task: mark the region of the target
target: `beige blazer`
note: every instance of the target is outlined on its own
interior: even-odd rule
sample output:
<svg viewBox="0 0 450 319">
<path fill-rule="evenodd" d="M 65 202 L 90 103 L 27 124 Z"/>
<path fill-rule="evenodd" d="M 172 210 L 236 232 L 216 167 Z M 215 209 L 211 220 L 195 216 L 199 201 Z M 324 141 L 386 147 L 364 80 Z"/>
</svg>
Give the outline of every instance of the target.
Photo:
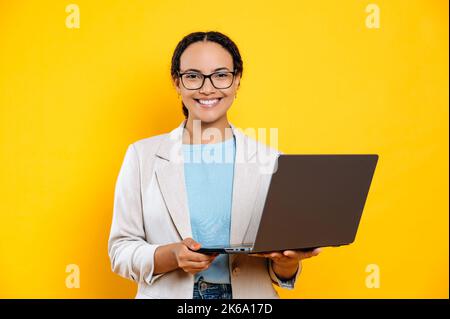
<svg viewBox="0 0 450 319">
<path fill-rule="evenodd" d="M 184 168 L 181 149 L 183 131 L 186 119 L 179 126 L 169 133 L 142 139 L 128 146 L 115 186 L 113 217 L 108 245 L 108 251 L 113 272 L 138 283 L 137 298 L 163 298 L 184 299 L 193 298 L 194 276 L 179 269 L 166 273 L 153 275 L 154 253 L 158 246 L 181 241 L 188 237 L 192 237 L 184 176 Z M 254 240 L 270 181 L 271 174 L 276 167 L 276 158 L 280 152 L 246 135 L 230 123 L 236 142 L 236 153 L 233 185 L 230 240 L 231 244 L 237 244 Z M 237 254 L 232 254 L 229 263 L 233 298 L 279 298 L 273 284 L 279 285 L 267 259 Z"/>
</svg>

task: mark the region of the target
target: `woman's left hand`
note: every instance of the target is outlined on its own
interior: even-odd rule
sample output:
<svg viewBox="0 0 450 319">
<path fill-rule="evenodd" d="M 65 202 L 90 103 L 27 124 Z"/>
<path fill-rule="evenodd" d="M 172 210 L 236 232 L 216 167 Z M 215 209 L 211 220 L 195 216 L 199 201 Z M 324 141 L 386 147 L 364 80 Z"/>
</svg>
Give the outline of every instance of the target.
<svg viewBox="0 0 450 319">
<path fill-rule="evenodd" d="M 249 256 L 269 258 L 272 260 L 274 272 L 281 278 L 290 278 L 296 273 L 301 261 L 301 260 L 309 258 L 316 256 L 321 252 L 321 248 L 317 248 L 309 251 L 293 250 L 277 251 L 265 253 L 261 253 L 249 254 Z"/>
</svg>

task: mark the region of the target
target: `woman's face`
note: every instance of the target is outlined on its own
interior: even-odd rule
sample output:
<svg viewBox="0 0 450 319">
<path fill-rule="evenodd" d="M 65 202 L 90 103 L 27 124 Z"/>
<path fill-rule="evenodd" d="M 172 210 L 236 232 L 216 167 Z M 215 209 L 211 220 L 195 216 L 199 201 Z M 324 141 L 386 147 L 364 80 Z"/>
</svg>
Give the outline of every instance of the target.
<svg viewBox="0 0 450 319">
<path fill-rule="evenodd" d="M 233 83 L 229 88 L 223 89 L 218 89 L 214 87 L 209 79 L 205 79 L 203 86 L 199 89 L 193 90 L 186 89 L 179 78 L 173 81 L 175 86 L 189 112 L 189 117 L 191 120 L 198 119 L 205 123 L 212 123 L 225 116 L 227 111 L 233 102 L 240 82 L 240 74 L 236 74 Z M 233 64 L 233 59 L 230 53 L 220 45 L 214 42 L 196 42 L 188 46 L 182 54 L 180 58 L 180 73 L 190 72 L 201 73 L 207 75 L 217 71 L 234 71 Z M 218 99 L 217 103 L 205 105 L 205 103 L 214 101 Z"/>
</svg>

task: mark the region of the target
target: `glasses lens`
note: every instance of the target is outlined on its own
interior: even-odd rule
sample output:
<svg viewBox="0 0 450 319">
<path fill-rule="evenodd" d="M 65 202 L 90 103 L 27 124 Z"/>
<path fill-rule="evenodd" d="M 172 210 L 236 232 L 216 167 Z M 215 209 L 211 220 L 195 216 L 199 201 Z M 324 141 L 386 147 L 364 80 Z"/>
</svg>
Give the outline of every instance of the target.
<svg viewBox="0 0 450 319">
<path fill-rule="evenodd" d="M 229 72 L 216 72 L 218 73 L 214 73 L 211 78 L 212 78 L 213 83 L 216 88 L 227 88 L 231 86 L 233 79 L 233 73 Z"/>
<path fill-rule="evenodd" d="M 183 83 L 187 89 L 197 89 L 201 87 L 203 80 L 203 75 L 196 73 L 188 73 L 182 75 L 182 79 Z"/>
</svg>

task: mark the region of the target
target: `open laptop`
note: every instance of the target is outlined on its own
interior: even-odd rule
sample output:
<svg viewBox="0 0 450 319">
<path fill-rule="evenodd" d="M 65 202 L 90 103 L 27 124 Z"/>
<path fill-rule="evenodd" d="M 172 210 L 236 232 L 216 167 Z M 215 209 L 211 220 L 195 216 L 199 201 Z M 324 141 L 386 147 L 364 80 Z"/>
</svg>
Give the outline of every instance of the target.
<svg viewBox="0 0 450 319">
<path fill-rule="evenodd" d="M 378 159 L 378 155 L 304 155 L 282 154 L 277 159 L 277 168 L 270 178 L 270 183 L 254 241 L 237 245 L 224 246 L 204 246 L 195 252 L 206 253 L 252 253 L 287 250 L 309 250 L 320 247 L 348 245 L 354 241 Z"/>
</svg>

